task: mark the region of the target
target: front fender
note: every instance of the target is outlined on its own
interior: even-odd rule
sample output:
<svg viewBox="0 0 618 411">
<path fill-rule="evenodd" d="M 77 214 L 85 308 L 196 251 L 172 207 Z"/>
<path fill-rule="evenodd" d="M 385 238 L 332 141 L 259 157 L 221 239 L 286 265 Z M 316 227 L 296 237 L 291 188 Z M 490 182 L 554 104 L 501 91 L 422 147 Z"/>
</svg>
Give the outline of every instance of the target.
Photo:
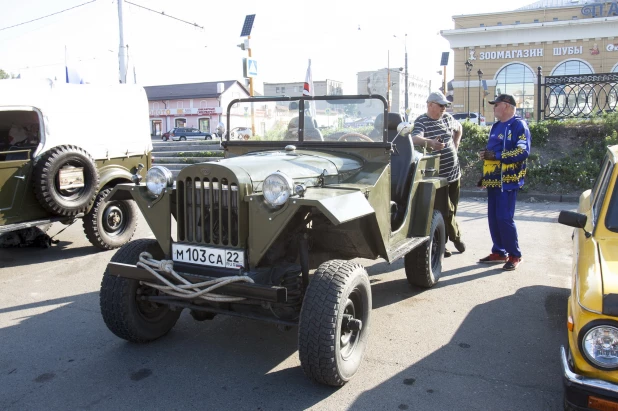
<svg viewBox="0 0 618 411">
<path fill-rule="evenodd" d="M 132 184 L 119 184 L 114 187 L 109 195 L 109 200 L 134 200 L 139 208 L 147 223 L 165 254 L 168 259 L 170 258 L 172 240 L 171 231 L 172 202 L 175 197 L 175 190 L 172 188 L 166 188 L 158 198 L 152 198 L 147 191 L 146 185 L 142 183 L 138 185 Z"/>
<path fill-rule="evenodd" d="M 375 211 L 361 192 L 356 190 L 349 190 L 337 188 L 309 188 L 303 198 L 296 197 L 290 198 L 286 204 L 278 209 L 274 209 L 265 203 L 263 196 L 259 194 L 247 196 L 245 200 L 249 202 L 249 220 L 250 224 L 249 247 L 250 265 L 255 266 L 281 233 L 287 226 L 290 221 L 302 208 L 315 207 L 329 219 L 332 224 L 336 226 L 367 216 L 372 220 L 375 220 Z M 379 231 L 376 220 L 375 226 L 379 237 Z"/>
</svg>

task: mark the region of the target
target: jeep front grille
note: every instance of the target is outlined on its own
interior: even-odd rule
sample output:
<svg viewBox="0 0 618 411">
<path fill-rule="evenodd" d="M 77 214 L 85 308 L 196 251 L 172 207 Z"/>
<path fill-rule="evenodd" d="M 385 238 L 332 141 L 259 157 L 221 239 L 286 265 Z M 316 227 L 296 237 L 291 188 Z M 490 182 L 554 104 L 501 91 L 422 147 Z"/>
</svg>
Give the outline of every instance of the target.
<svg viewBox="0 0 618 411">
<path fill-rule="evenodd" d="M 238 183 L 229 181 L 225 178 L 219 179 L 215 177 L 209 178 L 187 177 L 182 180 L 177 181 L 177 195 L 178 215 L 177 228 L 179 241 L 217 245 L 238 246 L 239 242 L 239 202 Z"/>
</svg>

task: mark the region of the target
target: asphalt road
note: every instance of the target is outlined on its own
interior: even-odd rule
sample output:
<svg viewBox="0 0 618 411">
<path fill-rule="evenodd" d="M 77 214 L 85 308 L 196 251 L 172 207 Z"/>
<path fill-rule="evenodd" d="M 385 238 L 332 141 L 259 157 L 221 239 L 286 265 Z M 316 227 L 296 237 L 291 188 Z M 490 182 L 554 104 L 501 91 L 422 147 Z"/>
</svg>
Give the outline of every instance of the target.
<svg viewBox="0 0 618 411">
<path fill-rule="evenodd" d="M 445 259 L 443 276 L 438 285 L 428 291 L 410 287 L 406 281 L 402 261 L 389 266 L 386 262 L 361 260 L 367 268 L 372 283 L 373 307 L 369 344 L 361 369 L 352 381 L 338 389 L 313 384 L 302 374 L 297 353 L 297 329 L 284 332 L 269 324 L 221 315 L 209 322 L 195 322 L 186 311 L 170 334 L 152 344 L 140 345 L 124 342 L 109 332 L 100 316 L 98 291 L 103 272 L 114 251 L 98 252 L 87 243 L 79 222 L 59 235 L 60 244 L 50 249 L 0 249 L 0 410 L 184 410 L 188 409 L 281 410 L 558 410 L 562 409 L 562 386 L 558 347 L 566 342 L 566 306 L 570 283 L 571 229 L 556 223 L 559 209 L 575 209 L 575 203 L 519 203 L 516 217 L 525 261 L 516 272 L 502 272 L 499 267 L 478 265 L 476 261 L 490 252 L 490 244 L 483 200 L 465 199 L 460 205 L 459 217 L 468 251 Z M 152 237 L 143 220 L 135 237 Z M 65 227 L 53 226 L 52 234 Z"/>
</svg>

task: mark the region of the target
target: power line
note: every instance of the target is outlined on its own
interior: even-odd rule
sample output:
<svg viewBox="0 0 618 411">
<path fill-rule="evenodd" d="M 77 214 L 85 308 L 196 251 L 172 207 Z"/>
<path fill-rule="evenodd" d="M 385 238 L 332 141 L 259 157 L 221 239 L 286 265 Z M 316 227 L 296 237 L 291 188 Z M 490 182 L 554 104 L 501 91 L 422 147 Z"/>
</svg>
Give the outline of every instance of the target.
<svg viewBox="0 0 618 411">
<path fill-rule="evenodd" d="M 49 17 L 68 11 L 94 2 L 97 0 L 91 0 L 91 1 L 63 10 L 44 16 L 28 21 L 17 24 L 12 26 L 1 28 L 0 27 L 0 31 L 1 31 L 13 28 L 40 20 Z"/>
<path fill-rule="evenodd" d="M 165 13 L 164 11 L 158 12 L 160 11 L 153 10 L 143 6 L 130 2 L 125 0 L 125 3 L 133 5 L 147 10 L 157 14 L 163 15 L 164 17 L 168 17 L 174 19 L 201 29 L 204 29 L 204 27 L 200 26 L 196 23 L 192 23 L 166 14 Z"/>
</svg>

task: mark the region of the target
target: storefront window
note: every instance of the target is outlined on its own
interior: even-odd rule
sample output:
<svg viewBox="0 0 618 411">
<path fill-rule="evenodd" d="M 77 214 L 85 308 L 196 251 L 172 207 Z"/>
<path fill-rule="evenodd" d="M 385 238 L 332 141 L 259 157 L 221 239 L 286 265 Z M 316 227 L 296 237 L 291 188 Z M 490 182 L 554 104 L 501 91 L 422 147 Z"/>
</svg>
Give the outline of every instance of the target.
<svg viewBox="0 0 618 411">
<path fill-rule="evenodd" d="M 566 117 L 584 115 L 591 114 L 595 100 L 594 90 L 590 85 L 569 84 L 553 86 L 550 88 L 548 109 L 551 115 L 558 117 Z M 593 73 L 592 68 L 585 62 L 578 60 L 568 60 L 557 65 L 551 74 L 552 76 L 571 75 L 584 75 Z"/>
<path fill-rule="evenodd" d="M 555 68 L 551 74 L 552 76 L 569 75 L 592 74 L 592 70 L 590 66 L 586 63 L 582 61 L 576 60 L 570 60 L 559 64 Z"/>
<path fill-rule="evenodd" d="M 198 121 L 199 126 L 199 130 L 203 132 L 210 132 L 210 118 L 200 118 Z"/>
<path fill-rule="evenodd" d="M 176 118 L 175 121 L 175 127 L 185 127 L 186 125 L 186 119 L 184 118 Z"/>
<path fill-rule="evenodd" d="M 496 76 L 497 83 L 496 86 L 496 95 L 505 93 L 513 95 L 517 103 L 517 114 L 528 119 L 533 114 L 534 108 L 534 96 L 535 74 L 528 66 L 520 63 L 514 63 L 506 66 L 499 71 Z"/>
</svg>

